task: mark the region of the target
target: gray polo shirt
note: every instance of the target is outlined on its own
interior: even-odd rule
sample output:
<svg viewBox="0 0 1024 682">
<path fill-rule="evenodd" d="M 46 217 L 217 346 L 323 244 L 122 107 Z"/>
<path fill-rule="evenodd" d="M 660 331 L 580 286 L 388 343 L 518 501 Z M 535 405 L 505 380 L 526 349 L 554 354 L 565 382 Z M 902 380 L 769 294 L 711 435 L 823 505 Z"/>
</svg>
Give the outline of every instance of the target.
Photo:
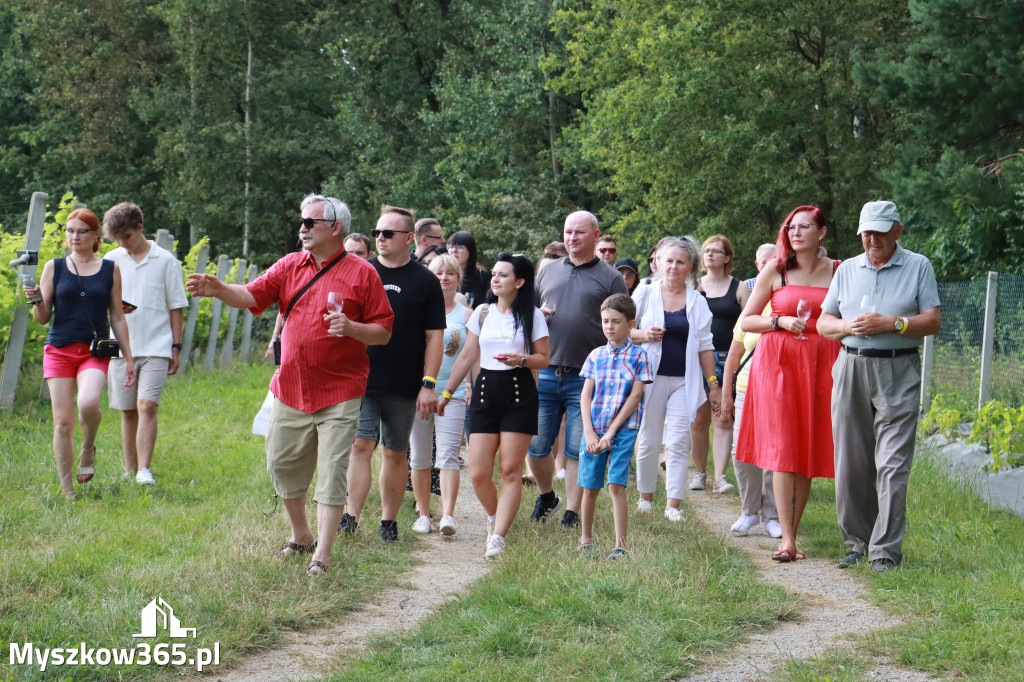
<svg viewBox="0 0 1024 682">
<path fill-rule="evenodd" d="M 923 311 L 940 305 L 936 282 L 932 265 L 926 257 L 904 249 L 897 243 L 896 249 L 889 261 L 880 268 L 875 268 L 864 254 L 843 262 L 836 272 L 822 305 L 822 310 L 842 319 L 853 319 L 861 313 L 861 301 L 864 296 L 871 296 L 877 313 L 885 315 L 911 317 Z M 891 349 L 914 348 L 923 344 L 923 338 L 900 335 L 894 331 L 865 337 L 849 335 L 840 339 L 844 345 L 860 348 Z"/>
<path fill-rule="evenodd" d="M 601 324 L 600 307 L 605 298 L 614 293 L 628 293 L 623 277 L 614 267 L 597 258 L 578 266 L 573 265 L 569 257 L 565 257 L 544 267 L 537 276 L 536 287 L 541 307 L 553 308 L 554 312 L 548 319 L 550 351 L 550 365 L 581 369 L 591 350 L 606 343 Z"/>
</svg>

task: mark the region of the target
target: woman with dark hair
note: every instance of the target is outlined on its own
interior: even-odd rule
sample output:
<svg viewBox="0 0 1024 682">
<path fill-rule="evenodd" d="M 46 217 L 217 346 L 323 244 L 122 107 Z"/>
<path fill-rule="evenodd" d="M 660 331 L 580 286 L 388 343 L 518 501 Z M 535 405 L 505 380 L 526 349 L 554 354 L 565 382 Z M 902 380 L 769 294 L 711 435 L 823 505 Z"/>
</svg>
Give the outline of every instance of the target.
<svg viewBox="0 0 1024 682">
<path fill-rule="evenodd" d="M 770 558 L 784 563 L 805 557 L 796 547 L 796 536 L 814 477 L 835 477 L 831 420 L 832 367 L 838 355 L 840 343 L 826 339 L 816 332 L 816 321 L 838 262 L 827 258 L 820 248 L 827 231 L 824 215 L 816 206 L 800 206 L 792 210 L 780 228 L 774 267 L 769 263 L 760 274 L 739 320 L 743 332 L 761 334 L 752 361 L 735 459 L 773 472 L 772 482 L 782 535 L 779 549 Z M 761 314 L 771 301 L 771 318 Z"/>
<path fill-rule="evenodd" d="M 471 233 L 463 230 L 450 235 L 447 246 L 447 251 L 456 258 L 463 270 L 459 293 L 464 294 L 471 308 L 476 308 L 486 301 L 490 286 L 491 274 L 477 265 L 477 248 L 475 240 Z"/>
<path fill-rule="evenodd" d="M 505 537 L 519 508 L 522 495 L 522 470 L 531 438 L 538 430 L 538 396 L 532 370 L 547 368 L 549 361 L 548 329 L 544 316 L 535 306 L 534 269 L 527 257 L 501 252 L 492 270 L 491 287 L 487 304 L 477 308 L 467 323 L 468 336 L 436 407 L 440 416 L 469 370 L 479 361 L 480 372 L 472 391 L 469 422 L 469 466 L 474 489 L 488 517 L 488 537 L 485 558 L 499 557 L 505 546 Z M 501 488 L 500 497 L 493 481 L 494 457 L 499 453 Z"/>
<path fill-rule="evenodd" d="M 76 397 L 82 441 L 77 478 L 78 483 L 87 483 L 95 474 L 96 437 L 102 416 L 99 406 L 110 357 L 92 357 L 90 346 L 94 341 L 107 339 L 112 327 L 126 363 L 126 387 L 135 382 L 134 364 L 129 344 L 128 330 L 122 306 L 120 269 L 113 261 L 96 256 L 101 240 L 99 219 L 89 209 L 77 209 L 68 216 L 65 228 L 67 256 L 54 259 L 45 264 L 38 287 L 24 287 L 30 301 L 38 293 L 42 300 L 32 307 L 33 318 L 41 325 L 52 321 L 44 349 L 43 368 L 50 394 L 54 424 L 53 449 L 63 494 L 68 498 L 75 496 L 72 480 Z"/>
</svg>

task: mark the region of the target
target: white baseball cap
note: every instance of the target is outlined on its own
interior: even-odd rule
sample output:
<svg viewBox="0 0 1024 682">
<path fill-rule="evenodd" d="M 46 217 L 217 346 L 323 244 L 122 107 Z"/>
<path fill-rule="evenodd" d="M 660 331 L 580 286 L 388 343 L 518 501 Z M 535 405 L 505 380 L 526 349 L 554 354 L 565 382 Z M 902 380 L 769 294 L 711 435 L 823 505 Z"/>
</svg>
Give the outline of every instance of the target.
<svg viewBox="0 0 1024 682">
<path fill-rule="evenodd" d="M 886 233 L 890 231 L 895 223 L 901 223 L 900 215 L 895 204 L 890 201 L 876 201 L 866 203 L 861 210 L 859 224 L 858 235 L 866 231 L 872 231 L 880 233 Z"/>
</svg>

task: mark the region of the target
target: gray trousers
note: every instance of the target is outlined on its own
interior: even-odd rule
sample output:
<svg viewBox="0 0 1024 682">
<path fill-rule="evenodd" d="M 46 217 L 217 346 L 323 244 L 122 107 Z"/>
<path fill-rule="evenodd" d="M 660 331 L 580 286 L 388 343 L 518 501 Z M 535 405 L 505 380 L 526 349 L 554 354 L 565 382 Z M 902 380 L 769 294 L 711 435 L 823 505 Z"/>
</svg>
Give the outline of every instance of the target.
<svg viewBox="0 0 1024 682">
<path fill-rule="evenodd" d="M 886 558 L 898 563 L 902 560 L 902 543 L 906 528 L 906 505 L 907 489 L 914 451 L 921 376 L 919 355 L 912 354 L 891 358 L 874 358 L 854 356 L 842 350 L 833 368 L 833 387 L 831 412 L 835 450 L 835 481 L 838 521 L 844 542 L 850 551 L 866 554 L 870 560 Z"/>
<path fill-rule="evenodd" d="M 771 471 L 766 471 L 753 464 L 738 461 L 734 459 L 733 466 L 741 502 L 741 514 L 749 516 L 760 515 L 762 523 L 766 523 L 771 520 L 779 520 L 775 502 Z M 735 455 L 735 447 L 738 440 L 743 406 L 746 392 L 736 392 L 735 397 L 735 414 L 733 440 L 733 455 Z"/>
</svg>

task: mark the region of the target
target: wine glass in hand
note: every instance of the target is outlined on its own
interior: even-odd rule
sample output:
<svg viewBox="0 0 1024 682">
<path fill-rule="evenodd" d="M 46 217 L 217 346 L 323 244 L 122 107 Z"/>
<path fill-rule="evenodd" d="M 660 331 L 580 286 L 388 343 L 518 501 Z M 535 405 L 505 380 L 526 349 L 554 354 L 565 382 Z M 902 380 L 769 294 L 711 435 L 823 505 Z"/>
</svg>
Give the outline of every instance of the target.
<svg viewBox="0 0 1024 682">
<path fill-rule="evenodd" d="M 873 298 L 871 295 L 864 295 L 861 300 L 860 309 L 861 313 L 868 313 L 866 312 L 874 313 L 878 311 Z M 870 335 L 865 334 L 865 338 L 870 338 Z"/>
<path fill-rule="evenodd" d="M 812 303 L 802 299 L 798 301 L 797 312 L 797 317 L 800 319 L 806 324 L 811 316 L 812 310 Z M 804 335 L 802 330 L 795 338 L 800 339 L 804 339 L 809 338 Z"/>
<path fill-rule="evenodd" d="M 332 291 L 328 293 L 327 300 L 327 306 L 328 314 L 341 314 L 343 311 L 343 293 Z M 330 330 L 330 324 L 328 323 L 328 334 L 333 335 Z"/>
</svg>

